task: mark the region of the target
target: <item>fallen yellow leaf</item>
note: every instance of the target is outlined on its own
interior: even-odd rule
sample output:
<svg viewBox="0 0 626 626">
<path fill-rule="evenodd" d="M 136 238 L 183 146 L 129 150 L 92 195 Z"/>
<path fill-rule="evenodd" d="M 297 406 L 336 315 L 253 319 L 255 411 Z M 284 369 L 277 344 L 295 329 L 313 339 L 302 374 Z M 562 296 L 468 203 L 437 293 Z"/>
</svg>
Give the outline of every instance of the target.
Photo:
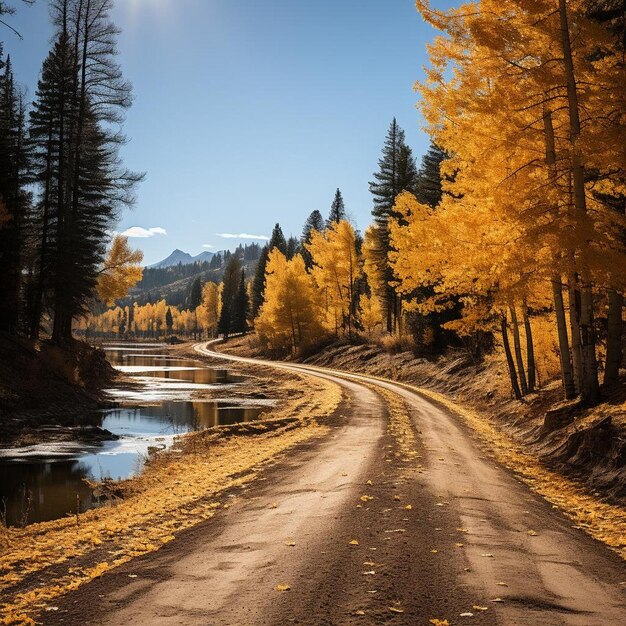
<svg viewBox="0 0 626 626">
<path fill-rule="evenodd" d="M 291 589 L 291 587 L 287 584 L 278 584 L 274 589 L 277 591 L 281 592 L 290 591 Z"/>
<path fill-rule="evenodd" d="M 359 544 L 358 540 L 354 539 L 352 539 L 349 543 L 349 545 L 353 545 L 354 546 L 359 545 Z"/>
</svg>

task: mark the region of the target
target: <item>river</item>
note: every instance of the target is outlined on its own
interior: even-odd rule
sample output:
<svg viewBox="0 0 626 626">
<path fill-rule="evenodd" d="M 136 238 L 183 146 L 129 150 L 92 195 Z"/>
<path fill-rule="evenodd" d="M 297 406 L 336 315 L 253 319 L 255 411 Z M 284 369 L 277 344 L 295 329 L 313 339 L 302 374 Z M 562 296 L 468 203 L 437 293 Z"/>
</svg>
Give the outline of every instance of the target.
<svg viewBox="0 0 626 626">
<path fill-rule="evenodd" d="M 64 517 L 99 505 L 99 499 L 86 481 L 98 481 L 106 478 L 116 480 L 130 477 L 141 471 L 143 464 L 151 451 L 170 446 L 177 435 L 220 425 L 255 420 L 273 401 L 265 399 L 245 400 L 237 396 L 237 388 L 242 379 L 227 370 L 208 367 L 201 361 L 172 355 L 166 344 L 105 344 L 104 349 L 111 364 L 131 378 L 131 384 L 106 390 L 107 395 L 118 407 L 80 417 L 81 423 L 98 426 L 111 432 L 118 439 L 89 444 L 72 441 L 36 444 L 20 448 L 0 449 L 0 507 L 6 524 L 17 526 Z M 203 399 L 192 397 L 201 394 Z"/>
</svg>

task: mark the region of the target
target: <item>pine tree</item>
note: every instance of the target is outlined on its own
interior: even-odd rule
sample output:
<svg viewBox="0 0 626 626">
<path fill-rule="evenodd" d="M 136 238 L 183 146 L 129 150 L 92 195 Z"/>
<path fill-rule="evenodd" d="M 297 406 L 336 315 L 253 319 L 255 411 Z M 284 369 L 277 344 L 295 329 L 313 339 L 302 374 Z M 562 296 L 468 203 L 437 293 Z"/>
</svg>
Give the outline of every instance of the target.
<svg viewBox="0 0 626 626">
<path fill-rule="evenodd" d="M 341 222 L 341 221 L 346 219 L 346 214 L 344 201 L 341 192 L 338 187 L 334 199 L 331 205 L 329 216 L 326 222 L 326 228 L 330 227 L 332 224 Z"/>
<path fill-rule="evenodd" d="M 188 301 L 189 310 L 195 311 L 197 307 L 201 304 L 202 300 L 202 284 L 199 277 L 193 281 L 190 291 Z"/>
<path fill-rule="evenodd" d="M 17 333 L 21 302 L 22 266 L 24 251 L 26 216 L 31 196 L 26 191 L 28 158 L 27 144 L 25 134 L 25 110 L 22 97 L 15 84 L 10 57 L 3 63 L 0 48 L 0 69 L 4 64 L 4 70 L 0 78 L 0 330 L 11 333 Z"/>
<path fill-rule="evenodd" d="M 286 255 L 288 260 L 291 260 L 295 255 L 299 253 L 299 242 L 297 238 L 291 235 L 287 241 L 287 253 Z"/>
<path fill-rule="evenodd" d="M 422 158 L 421 166 L 418 171 L 417 176 L 414 193 L 418 201 L 434 208 L 440 203 L 443 194 L 442 189 L 441 163 L 448 157 L 445 151 L 438 147 L 435 143 L 431 142 L 430 146 Z"/>
<path fill-rule="evenodd" d="M 265 278 L 266 268 L 269 252 L 269 245 L 265 245 L 262 250 L 258 261 L 256 267 L 252 285 L 252 293 L 251 312 L 252 320 L 256 318 L 264 300 Z"/>
<path fill-rule="evenodd" d="M 34 266 L 31 335 L 38 335 L 43 302 L 54 311 L 52 335 L 56 343 L 71 339 L 72 320 L 84 311 L 96 287 L 99 269 L 106 253 L 107 236 L 119 207 L 133 203 L 133 187 L 142 177 L 122 168 L 117 154 L 124 138 L 115 127 L 121 123 L 123 112 L 131 103 L 130 85 L 123 80 L 116 58 L 115 40 L 118 32 L 109 19 L 111 0 L 58 0 L 53 6 L 53 15 L 58 31 L 52 51 L 44 64 L 31 119 L 31 133 L 36 155 L 35 176 L 40 187 L 38 209 L 33 225 L 39 242 Z"/>
<path fill-rule="evenodd" d="M 387 333 L 398 331 L 401 314 L 401 301 L 391 285 L 393 274 L 388 261 L 388 255 L 391 249 L 389 235 L 390 223 L 398 220 L 400 216 L 394 209 L 397 196 L 404 191 L 413 191 L 417 182 L 417 171 L 411 150 L 406 144 L 404 132 L 398 125 L 395 117 L 390 126 L 379 163 L 379 171 L 374 174 L 374 181 L 370 183 L 370 191 L 373 195 L 374 207 L 372 211 L 376 227 L 370 230 L 370 261 L 378 266 L 375 273 L 378 277 L 377 284 L 371 285 L 382 305 L 385 313 Z"/>
<path fill-rule="evenodd" d="M 372 213 L 377 224 L 385 227 L 390 217 L 397 217 L 393 210 L 396 198 L 402 191 L 414 191 L 417 180 L 417 172 L 411 150 L 406 144 L 404 131 L 399 127 L 394 117 L 390 126 L 383 149 L 382 156 L 379 162 L 379 171 L 374 174 L 374 181 L 369 184 L 371 193 L 374 197 L 374 206 Z"/>
<path fill-rule="evenodd" d="M 233 331 L 233 326 L 235 317 L 234 306 L 240 283 L 240 275 L 242 270 L 240 262 L 236 255 L 232 254 L 229 258 L 225 270 L 223 280 L 222 301 L 222 305 L 218 327 L 218 333 L 223 334 L 225 341 Z"/>
<path fill-rule="evenodd" d="M 323 232 L 325 226 L 323 218 L 319 210 L 314 210 L 307 219 L 304 225 L 300 241 L 301 254 L 302 256 L 307 270 L 311 269 L 313 265 L 312 258 L 307 246 L 311 241 L 312 232 Z"/>
<path fill-rule="evenodd" d="M 244 270 L 242 270 L 238 288 L 233 303 L 232 332 L 245 334 L 248 330 L 248 326 L 247 322 L 249 310 L 249 300 L 246 286 Z"/>
<path fill-rule="evenodd" d="M 169 306 L 167 309 L 165 320 L 168 337 L 172 335 L 173 327 L 173 318 L 172 314 L 171 309 Z"/>
<path fill-rule="evenodd" d="M 287 242 L 284 235 L 282 230 L 279 224 L 277 223 L 274 228 L 269 242 L 269 250 L 278 249 L 283 255 L 287 256 Z"/>
</svg>

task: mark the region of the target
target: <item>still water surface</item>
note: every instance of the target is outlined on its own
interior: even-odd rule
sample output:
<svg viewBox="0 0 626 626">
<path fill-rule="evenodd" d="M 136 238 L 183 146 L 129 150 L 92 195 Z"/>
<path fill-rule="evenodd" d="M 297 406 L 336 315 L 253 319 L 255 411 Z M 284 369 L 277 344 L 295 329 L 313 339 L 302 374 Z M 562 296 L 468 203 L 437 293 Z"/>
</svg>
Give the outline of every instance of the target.
<svg viewBox="0 0 626 626">
<path fill-rule="evenodd" d="M 119 408 L 84 417 L 85 422 L 98 425 L 117 435 L 120 439 L 92 445 L 69 442 L 50 443 L 9 450 L 0 450 L 0 506 L 9 525 L 19 525 L 58 518 L 97 506 L 97 499 L 85 480 L 122 479 L 138 473 L 150 449 L 170 446 L 177 434 L 208 428 L 213 426 L 255 420 L 273 401 L 256 399 L 252 405 L 234 396 L 239 379 L 227 370 L 206 367 L 202 362 L 168 355 L 165 345 L 120 344 L 104 346 L 110 363 L 139 383 L 136 388 L 110 389 L 108 394 L 117 401 L 144 403 L 140 406 Z M 221 399 L 206 401 L 189 399 L 193 391 L 204 390 L 218 390 Z"/>
</svg>

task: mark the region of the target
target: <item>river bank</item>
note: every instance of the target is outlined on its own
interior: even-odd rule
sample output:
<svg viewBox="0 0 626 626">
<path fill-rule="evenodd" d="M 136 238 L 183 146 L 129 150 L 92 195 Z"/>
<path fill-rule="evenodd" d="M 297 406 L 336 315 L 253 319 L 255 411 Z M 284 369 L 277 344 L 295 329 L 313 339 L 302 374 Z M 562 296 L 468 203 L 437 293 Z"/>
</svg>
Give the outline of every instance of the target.
<svg viewBox="0 0 626 626">
<path fill-rule="evenodd" d="M 231 496 L 257 477 L 259 471 L 290 448 L 328 433 L 324 421 L 334 414 L 341 401 L 341 393 L 337 386 L 296 374 L 281 374 L 243 366 L 234 368 L 245 380 L 237 391 L 248 397 L 271 396 L 273 402 L 256 421 L 219 425 L 175 436 L 172 446 L 149 457 L 142 472 L 126 480 L 100 483 L 97 487 L 105 498 L 102 506 L 80 514 L 18 528 L 0 528 L 0 593 L 6 605 L 0 610 L 5 623 L 31 623 L 32 616 L 46 610 L 53 599 L 138 556 L 156 550 L 184 530 L 210 518 L 221 508 L 228 508 Z M 206 391 L 198 388 L 193 394 L 201 394 Z M 202 360 L 209 366 L 210 359 Z"/>
<path fill-rule="evenodd" d="M 235 368 L 225 368 L 223 363 L 209 363 L 183 349 L 174 350 L 162 343 L 119 342 L 103 345 L 99 352 L 105 355 L 114 375 L 104 377 L 109 386 L 100 390 L 103 406 L 95 411 L 92 406 L 56 407 L 53 412 L 39 413 L 37 427 L 25 428 L 18 418 L 13 421 L 23 427 L 11 443 L 0 448 L 0 518 L 4 524 L 19 527 L 60 518 L 101 506 L 108 493 L 100 487 L 104 483 L 114 485 L 141 473 L 144 466 L 159 452 L 175 445 L 177 437 L 188 433 L 265 419 L 275 406 L 300 396 L 302 392 L 285 377 L 281 379 L 285 384 Z"/>
<path fill-rule="evenodd" d="M 112 404 L 103 396 L 103 390 L 115 380 L 118 374 L 107 361 L 103 352 L 76 340 L 63 349 L 46 342 L 33 343 L 26 340 L 0 334 L 0 447 L 20 446 L 45 441 L 65 441 L 76 440 L 94 443 L 108 439 L 108 434 L 95 428 L 93 422 L 84 417 Z"/>
</svg>

